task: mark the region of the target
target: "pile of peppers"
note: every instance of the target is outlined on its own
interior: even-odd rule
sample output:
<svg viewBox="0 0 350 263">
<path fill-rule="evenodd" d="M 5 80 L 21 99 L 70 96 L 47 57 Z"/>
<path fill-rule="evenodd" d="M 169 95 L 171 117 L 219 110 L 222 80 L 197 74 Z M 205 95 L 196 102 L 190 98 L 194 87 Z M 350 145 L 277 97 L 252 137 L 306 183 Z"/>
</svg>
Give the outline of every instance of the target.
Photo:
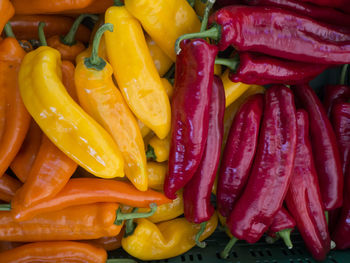
<svg viewBox="0 0 350 263">
<path fill-rule="evenodd" d="M 50 1 L 0 0 L 0 261 L 8 263 L 21 262 L 128 262 L 161 260 L 179 256 L 194 247 L 206 248 L 205 240 L 216 231 L 225 231 L 230 239 L 219 255 L 227 259 L 236 241 L 254 243 L 264 238 L 268 244 L 281 238 L 290 250 L 293 246 L 291 231 L 298 231 L 314 260 L 325 260 L 331 249 L 350 249 L 350 87 L 347 83 L 350 60 L 350 6 L 348 0 L 156 0 L 102 0 Z M 316 94 L 309 82 L 331 67 L 342 67 L 339 85 L 326 85 Z M 130 259 L 118 258 L 118 249 L 130 254 Z M 114 258 L 108 258 L 107 251 L 115 251 Z"/>
</svg>

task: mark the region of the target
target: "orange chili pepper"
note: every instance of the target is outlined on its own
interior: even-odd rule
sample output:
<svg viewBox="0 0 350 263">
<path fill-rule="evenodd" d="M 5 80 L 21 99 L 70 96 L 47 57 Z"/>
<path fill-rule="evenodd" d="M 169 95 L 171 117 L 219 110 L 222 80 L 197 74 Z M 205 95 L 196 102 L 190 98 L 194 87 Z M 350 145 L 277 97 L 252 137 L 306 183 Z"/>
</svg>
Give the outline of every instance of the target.
<svg viewBox="0 0 350 263">
<path fill-rule="evenodd" d="M 102 237 L 98 239 L 88 240 L 83 241 L 98 247 L 101 247 L 107 251 L 112 251 L 117 249 L 121 247 L 121 242 L 123 237 L 125 233 L 125 227 L 123 227 L 119 234 L 115 236 L 109 237 Z"/>
<path fill-rule="evenodd" d="M 69 60 L 64 60 L 61 65 L 62 75 L 62 82 L 69 94 L 73 99 L 74 101 L 78 102 L 78 98 L 76 89 L 75 84 L 74 78 L 75 68 L 72 62 L 68 61 Z"/>
<path fill-rule="evenodd" d="M 106 263 L 107 255 L 105 250 L 86 243 L 77 242 L 71 241 L 54 241 L 52 242 L 38 242 L 34 243 L 26 244 L 4 252 L 0 253 L 0 257 L 3 262 L 10 263 L 14 263 L 45 262 L 75 262 L 98 263 Z"/>
<path fill-rule="evenodd" d="M 13 219 L 11 211 L 0 211 L 0 240 L 7 241 L 29 242 L 55 240 L 74 240 L 95 239 L 107 236 L 116 236 L 120 231 L 123 225 L 116 225 L 117 211 L 119 205 L 115 203 L 100 203 L 96 204 L 92 204 L 65 208 L 61 210 L 43 214 L 22 222 L 17 222 Z"/>
<path fill-rule="evenodd" d="M 20 149 L 17 154 L 13 161 L 11 162 L 10 167 L 17 177 L 21 182 L 25 182 L 28 176 L 30 170 L 39 150 L 41 142 L 42 132 L 40 128 L 33 119 L 32 119 L 29 129 Z"/>
<path fill-rule="evenodd" d="M 1 34 L 3 29 L 5 25 L 8 21 L 14 14 L 15 11 L 13 6 L 9 0 L 1 0 L 0 3 L 0 15 L 1 13 L 0 22 L 0 34 Z"/>
<path fill-rule="evenodd" d="M 53 1 L 41 0 L 30 0 L 32 1 L 24 0 L 12 0 L 12 3 L 15 9 L 16 14 L 31 14 L 29 15 L 36 14 L 59 13 L 64 11 L 71 10 L 81 9 L 86 7 L 90 5 L 93 0 L 77 0 L 73 1 L 69 0 L 57 0 Z"/>
<path fill-rule="evenodd" d="M 35 205 L 43 200 L 54 197 L 66 184 L 76 169 L 77 168 L 77 164 L 56 147 L 45 135 L 43 135 L 41 145 L 38 153 L 24 185 L 17 192 L 12 200 L 12 209 L 14 213 L 20 213 L 21 209 L 26 207 Z"/>
<path fill-rule="evenodd" d="M 72 206 L 90 204 L 100 202 L 115 202 L 127 205 L 133 207 L 148 207 L 152 203 L 159 205 L 171 202 L 165 195 L 156 191 L 150 189 L 146 191 L 138 191 L 131 183 L 113 180 L 94 178 L 74 178 L 69 180 L 67 184 L 64 187 L 57 195 L 50 199 L 44 200 L 32 206 L 24 208 L 21 203 L 11 204 L 13 208 L 18 208 L 18 211 L 12 211 L 13 216 L 15 221 L 21 221 L 29 219 L 37 215 L 59 210 Z"/>
<path fill-rule="evenodd" d="M 4 241 L 0 241 L 0 252 L 4 252 L 5 251 L 10 250 L 19 246 L 23 245 L 25 243 L 19 242 L 14 242 Z"/>
<path fill-rule="evenodd" d="M 22 101 L 18 85 L 18 74 L 21 62 L 26 53 L 23 50 L 16 39 L 8 37 L 0 42 L 0 93 L 6 100 L 6 107 L 3 113 L 5 114 L 6 124 L 3 129 L 0 144 L 0 177 L 7 169 L 19 150 L 28 130 L 31 118 Z"/>
<path fill-rule="evenodd" d="M 5 202 L 10 202 L 18 189 L 22 186 L 21 182 L 16 179 L 5 173 L 1 178 L 0 176 L 0 200 L 7 201 Z"/>
<path fill-rule="evenodd" d="M 82 9 L 80 9 L 65 11 L 62 13 L 67 14 L 80 14 L 84 13 L 91 14 L 101 14 L 105 12 L 110 6 L 113 6 L 114 2 L 113 0 L 94 0 L 90 5 Z"/>
<path fill-rule="evenodd" d="M 55 35 L 64 35 L 69 31 L 72 26 L 74 22 L 74 18 L 64 16 L 56 15 L 16 15 L 9 21 L 13 29 L 14 33 L 18 39 L 38 39 L 38 26 L 40 21 L 45 22 L 46 26 L 45 29 L 47 38 L 51 37 Z M 80 25 L 76 35 L 76 39 L 85 43 L 88 43 L 90 36 L 90 31 L 85 25 Z"/>
</svg>

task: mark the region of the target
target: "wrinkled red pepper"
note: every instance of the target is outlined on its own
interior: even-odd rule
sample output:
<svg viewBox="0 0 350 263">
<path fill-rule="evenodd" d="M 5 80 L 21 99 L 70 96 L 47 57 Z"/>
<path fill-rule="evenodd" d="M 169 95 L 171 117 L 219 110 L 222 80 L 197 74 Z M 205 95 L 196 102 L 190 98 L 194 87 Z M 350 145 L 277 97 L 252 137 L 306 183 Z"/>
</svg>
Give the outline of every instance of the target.
<svg viewBox="0 0 350 263">
<path fill-rule="evenodd" d="M 191 179 L 198 167 L 202 158 L 208 134 L 209 118 L 209 106 L 214 75 L 214 63 L 218 50 L 216 46 L 208 44 L 204 39 L 195 39 L 193 40 L 185 40 L 180 43 L 182 50 L 176 60 L 176 64 L 174 90 L 174 95 L 172 101 L 172 117 L 171 140 L 168 165 L 169 171 L 165 179 L 164 186 L 164 192 L 167 197 L 172 199 L 176 199 L 176 191 L 185 186 L 187 182 Z"/>
<path fill-rule="evenodd" d="M 303 110 L 297 110 L 297 146 L 292 179 L 285 199 L 288 209 L 294 218 L 298 229 L 308 249 L 316 260 L 324 260 L 330 249 L 330 239 L 319 186 L 309 137 L 309 121 L 308 114 Z"/>
<path fill-rule="evenodd" d="M 256 151 L 261 120 L 263 112 L 263 95 L 261 94 L 251 96 L 241 107 L 234 118 L 234 119 L 229 132 L 228 138 L 222 157 L 218 179 L 217 192 L 217 202 L 218 210 L 223 217 L 228 217 L 232 210 L 234 204 L 242 194 L 250 173 Z"/>
<path fill-rule="evenodd" d="M 349 100 L 350 98 L 350 86 L 342 85 L 329 85 L 325 87 L 325 88 L 323 104 L 326 110 L 328 118 L 329 117 L 330 118 L 331 113 L 333 105 L 338 102 L 345 102 Z"/>
<path fill-rule="evenodd" d="M 301 85 L 292 87 L 292 89 L 296 98 L 297 105 L 306 110 L 311 117 L 310 120 L 310 135 L 313 155 L 317 164 L 316 168 L 320 186 L 323 203 L 326 210 L 332 210 L 341 206 L 342 204 L 343 182 L 343 175 L 340 158 L 335 135 L 332 127 L 324 108 L 316 94 L 309 85 Z"/>
<path fill-rule="evenodd" d="M 220 159 L 223 134 L 223 120 L 225 108 L 225 93 L 222 81 L 219 77 L 215 76 L 213 82 L 212 95 L 210 99 L 209 114 L 209 121 L 208 136 L 206 143 L 205 150 L 200 164 L 192 179 L 185 185 L 183 193 L 184 209 L 184 215 L 188 221 L 199 224 L 208 221 L 212 216 L 215 210 L 213 206 L 210 202 L 211 192 L 215 179 Z"/>
</svg>

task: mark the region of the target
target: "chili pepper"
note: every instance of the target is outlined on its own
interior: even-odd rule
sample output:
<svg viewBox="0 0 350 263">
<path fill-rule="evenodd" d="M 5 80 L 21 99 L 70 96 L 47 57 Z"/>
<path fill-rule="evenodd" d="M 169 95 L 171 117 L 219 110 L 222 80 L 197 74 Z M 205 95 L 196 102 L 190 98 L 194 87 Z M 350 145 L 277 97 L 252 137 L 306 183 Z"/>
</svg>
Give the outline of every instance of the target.
<svg viewBox="0 0 350 263">
<path fill-rule="evenodd" d="M 2 32 L 5 25 L 11 18 L 14 14 L 15 11 L 13 6 L 11 2 L 8 0 L 2 0 L 0 3 L 0 11 L 1 15 L 0 24 L 0 36 Z"/>
<path fill-rule="evenodd" d="M 111 66 L 97 55 L 98 45 L 100 38 L 104 31 L 113 29 L 113 25 L 106 24 L 97 31 L 95 40 L 92 49 L 91 57 L 79 62 L 78 63 L 75 72 L 75 82 L 80 104 L 85 111 L 89 114 L 110 133 L 121 151 L 125 162 L 125 173 L 129 180 L 134 184 L 136 188 L 142 191 L 146 191 L 148 187 L 148 182 L 146 166 L 146 158 L 142 136 L 137 122 L 118 89 L 115 85 L 112 78 L 113 71 Z"/>
<path fill-rule="evenodd" d="M 86 113 L 82 109 L 68 94 L 61 81 L 61 66 L 60 55 L 58 51 L 52 48 L 46 46 L 42 46 L 37 49 L 27 54 L 22 63 L 19 75 L 20 90 L 23 101 L 31 115 L 43 131 L 56 146 L 73 160 L 90 172 L 96 176 L 107 178 L 122 177 L 124 176 L 123 168 L 124 164 L 123 158 L 117 146 L 110 135 L 95 121 Z"/>
<path fill-rule="evenodd" d="M 331 24 L 342 26 L 350 26 L 350 16 L 342 12 L 332 8 L 325 7 L 314 5 L 298 0 L 245 0 L 244 2 L 249 5 L 268 6 L 277 7 L 288 10 L 293 11 L 297 13 L 314 19 L 317 21 L 321 21 L 326 23 Z"/>
<path fill-rule="evenodd" d="M 286 84 L 290 85 L 303 83 L 307 83 L 325 70 L 329 66 L 321 64 L 315 64 L 293 61 L 272 57 L 265 55 L 247 52 L 241 52 L 239 55 L 239 61 L 233 62 L 233 64 L 239 64 L 230 69 L 235 69 L 232 73 L 231 71 L 229 78 L 234 82 L 242 82 L 248 84 L 266 85 L 267 84 Z"/>
<path fill-rule="evenodd" d="M 107 251 L 112 251 L 117 249 L 121 247 L 121 242 L 122 238 L 125 234 L 125 227 L 123 227 L 119 233 L 117 234 L 119 235 L 108 237 L 102 237 L 98 239 L 88 240 L 84 240 L 83 242 L 91 244 L 95 246 L 100 247 L 106 250 Z"/>
<path fill-rule="evenodd" d="M 61 13 L 68 14 L 80 14 L 84 13 L 93 14 L 101 14 L 105 12 L 108 8 L 114 4 L 114 1 L 112 0 L 93 0 L 91 4 L 86 7 L 81 9 L 77 9 L 64 11 Z"/>
<path fill-rule="evenodd" d="M 25 55 L 25 53 L 15 38 L 10 38 L 8 37 L 0 42 L 0 70 L 1 74 L 0 83 L 0 93 L 3 98 L 2 98 L 5 102 L 5 108 L 2 113 L 4 114 L 1 118 L 6 121 L 6 124 L 1 132 L 0 149 L 0 176 L 2 176 L 16 155 L 19 150 L 29 128 L 30 121 L 30 117 L 22 101 L 18 85 L 18 74 L 22 60 Z"/>
<path fill-rule="evenodd" d="M 231 213 L 228 218 L 227 224 L 231 232 L 236 238 L 245 240 L 250 243 L 256 243 L 271 224 L 275 215 L 281 207 L 290 182 L 295 155 L 296 143 L 296 113 L 293 94 L 287 87 L 277 85 L 269 88 L 265 94 L 265 107 L 261 130 L 259 137 L 257 151 L 251 173 L 245 189 L 243 193 L 236 203 Z"/>
<path fill-rule="evenodd" d="M 22 183 L 9 175 L 5 173 L 0 178 L 0 200 L 8 202 L 10 202 L 13 197 L 18 189 L 21 187 Z"/>
<path fill-rule="evenodd" d="M 0 241 L 0 252 L 6 251 L 17 247 L 23 245 L 23 243 L 21 242 L 14 242 L 4 241 Z"/>
<path fill-rule="evenodd" d="M 253 163 L 258 143 L 258 137 L 260 128 L 260 124 L 263 113 L 263 95 L 258 94 L 250 97 L 247 100 L 240 108 L 235 116 L 229 132 L 228 139 L 224 150 L 219 172 L 217 194 L 217 202 L 218 210 L 223 217 L 228 217 L 232 210 L 234 205 L 243 192 L 244 188 L 246 185 Z"/>
<path fill-rule="evenodd" d="M 309 85 L 299 85 L 292 88 L 298 104 L 308 112 L 309 116 L 311 116 L 310 121 L 310 135 L 314 158 L 317 164 L 316 168 L 320 186 L 323 203 L 326 210 L 332 210 L 342 205 L 343 181 L 343 176 L 341 163 L 335 135 L 330 122 L 322 105 L 316 94 Z"/>
<path fill-rule="evenodd" d="M 177 40 L 178 42 L 186 38 L 211 37 L 216 40 L 220 51 L 225 50 L 229 45 L 242 52 L 246 51 L 262 53 L 273 56 L 291 60 L 319 64 L 346 64 L 350 62 L 350 34 L 339 27 L 332 26 L 318 22 L 309 18 L 290 11 L 272 7 L 229 6 L 220 9 L 210 17 L 211 28 L 204 32 L 193 34 L 188 34 L 183 36 Z"/>
<path fill-rule="evenodd" d="M 333 105 L 337 103 L 337 102 L 346 101 L 350 98 L 350 86 L 342 85 L 327 85 L 329 86 L 325 86 L 325 90 L 323 104 L 326 110 L 327 116 L 330 118 Z"/>
<path fill-rule="evenodd" d="M 164 192 L 167 197 L 173 199 L 176 197 L 175 192 L 186 185 L 193 176 L 199 165 L 203 155 L 208 133 L 209 117 L 209 109 L 210 99 L 212 91 L 214 62 L 217 51 L 216 46 L 212 45 L 201 39 L 180 42 L 182 52 L 177 56 L 175 73 L 174 96 L 172 100 L 172 122 L 171 139 L 169 157 L 169 171 L 166 177 L 164 187 Z"/>
<path fill-rule="evenodd" d="M 113 69 L 113 72 L 119 87 L 125 99 L 133 113 L 147 126 L 153 130 L 159 138 L 164 139 L 169 132 L 171 120 L 170 103 L 148 49 L 140 23 L 130 14 L 124 6 L 113 6 L 106 11 L 105 18 L 106 23 L 111 23 L 114 27 L 114 32 L 106 32 L 105 36 L 108 59 Z"/>
<path fill-rule="evenodd" d="M 349 2 L 346 0 L 301 0 L 299 1 L 312 3 L 320 6 L 324 6 L 337 8 L 343 11 L 343 12 L 350 13 L 350 11 Z"/>
<path fill-rule="evenodd" d="M 158 162 L 163 162 L 168 160 L 169 156 L 170 141 L 170 137 L 169 135 L 163 139 L 159 139 L 157 136 L 153 136 L 149 142 L 147 148 L 146 156 L 149 158 Z"/>
<path fill-rule="evenodd" d="M 302 110 L 298 110 L 297 115 L 297 147 L 292 178 L 285 200 L 287 205 L 287 207 L 296 222 L 296 225 L 300 233 L 304 240 L 306 246 L 309 250 L 314 258 L 318 260 L 324 260 L 330 249 L 330 239 L 321 196 L 319 185 L 309 137 L 309 121 L 308 114 Z M 314 118 L 311 115 L 310 119 Z"/>
<path fill-rule="evenodd" d="M 173 88 L 172 84 L 169 80 L 165 78 L 161 78 L 161 81 L 164 88 L 169 98 L 169 100 L 171 100 L 173 95 Z"/>
<path fill-rule="evenodd" d="M 155 224 L 146 219 L 139 219 L 135 221 L 137 225 L 133 233 L 129 236 L 122 239 L 122 247 L 128 254 L 141 260 L 159 260 L 177 256 L 182 254 L 189 250 L 195 246 L 195 236 L 200 228 L 198 224 L 189 223 L 185 218 L 178 218 L 157 224 Z M 218 221 L 217 215 L 215 213 L 208 222 L 204 231 L 199 240 L 204 240 L 212 234 L 216 228 Z"/>
<path fill-rule="evenodd" d="M 74 22 L 74 18 L 57 15 L 16 15 L 12 17 L 10 23 L 13 29 L 14 33 L 18 39 L 38 39 L 38 26 L 40 21 L 45 22 L 46 26 L 46 33 L 47 39 L 55 35 L 63 35 L 67 33 L 70 29 Z M 86 43 L 89 41 L 90 31 L 86 26 L 80 25 L 77 31 L 76 38 L 79 41 Z"/>
<path fill-rule="evenodd" d="M 201 0 L 195 0 L 194 8 L 196 12 L 197 15 L 201 17 L 203 17 L 205 12 L 206 3 Z"/>
<path fill-rule="evenodd" d="M 76 89 L 74 76 L 75 68 L 75 67 L 72 62 L 71 62 L 67 60 L 63 60 L 61 65 L 62 77 L 62 82 L 68 93 L 72 98 L 75 102 L 78 102 L 78 97 Z"/>
<path fill-rule="evenodd" d="M 86 14 L 82 14 L 76 19 L 67 35 L 63 36 L 57 35 L 51 37 L 47 39 L 48 45 L 48 46 L 52 47 L 56 49 L 60 52 L 62 60 L 68 60 L 72 62 L 74 62 L 77 55 L 82 52 L 85 48 L 84 44 L 82 42 L 78 41 L 75 40 L 75 36 L 79 27 L 79 26 L 84 19 L 89 17 L 94 19 L 97 20 L 95 16 L 90 15 Z"/>
<path fill-rule="evenodd" d="M 174 45 L 177 38 L 184 34 L 199 31 L 201 26 L 199 19 L 193 9 L 186 0 L 163 0 L 155 2 L 150 0 L 143 1 L 133 0 L 125 0 L 125 6 L 131 14 L 137 18 L 141 23 L 144 29 L 166 54 L 174 61 L 176 60 L 176 55 L 174 51 Z"/>
<path fill-rule="evenodd" d="M 151 188 L 157 190 L 163 190 L 163 187 L 168 165 L 167 162 L 161 163 L 149 161 L 148 163 L 147 161 L 147 168 L 148 178 L 149 188 Z"/>
<path fill-rule="evenodd" d="M 233 5 L 237 5 L 242 4 L 242 1 L 240 0 L 217 0 L 215 3 L 216 7 L 220 8 L 226 6 Z"/>
<path fill-rule="evenodd" d="M 142 122 L 138 119 L 137 118 L 137 122 L 141 132 L 143 138 L 144 138 L 148 135 L 150 134 L 151 130 Z"/>
<path fill-rule="evenodd" d="M 69 180 L 67 184 L 63 188 L 57 195 L 50 199 L 44 200 L 34 205 L 20 211 L 20 213 L 13 213 L 14 220 L 19 221 L 27 220 L 37 215 L 53 211 L 57 211 L 64 208 L 76 205 L 82 205 L 100 202 L 116 202 L 134 207 L 147 207 L 152 203 L 159 205 L 171 202 L 163 194 L 152 190 L 149 190 L 142 192 L 138 190 L 129 183 L 120 181 L 95 178 L 74 178 Z"/>
<path fill-rule="evenodd" d="M 207 139 L 202 159 L 198 167 L 190 181 L 185 185 L 183 194 L 184 202 L 184 213 L 187 220 L 194 223 L 200 224 L 209 220 L 214 213 L 215 209 L 210 202 L 211 193 L 214 182 L 219 164 L 221 151 L 223 132 L 223 121 L 225 106 L 225 97 L 223 85 L 221 79 L 215 75 L 212 86 L 212 94 L 210 98 L 209 109 L 209 122 Z"/>
</svg>

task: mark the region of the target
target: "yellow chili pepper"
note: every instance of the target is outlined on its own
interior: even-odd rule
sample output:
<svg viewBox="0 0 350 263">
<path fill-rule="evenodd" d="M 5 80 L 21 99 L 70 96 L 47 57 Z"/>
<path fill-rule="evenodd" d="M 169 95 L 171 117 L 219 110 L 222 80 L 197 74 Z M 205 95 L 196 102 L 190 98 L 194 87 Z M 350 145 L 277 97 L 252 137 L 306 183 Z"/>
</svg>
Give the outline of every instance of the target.
<svg viewBox="0 0 350 263">
<path fill-rule="evenodd" d="M 162 162 L 167 161 L 169 157 L 170 143 L 170 135 L 163 139 L 159 139 L 156 135 L 149 141 L 146 154 L 147 158 L 149 158 L 158 162 Z"/>
<path fill-rule="evenodd" d="M 173 94 L 174 90 L 173 86 L 169 81 L 169 80 L 165 78 L 161 78 L 161 81 L 166 92 L 170 100 L 172 99 Z"/>
<path fill-rule="evenodd" d="M 114 32 L 106 32 L 105 36 L 108 59 L 111 64 L 119 87 L 124 97 L 130 108 L 136 116 L 139 119 L 147 126 L 152 129 L 159 138 L 165 138 L 170 131 L 171 111 L 169 99 L 162 84 L 158 73 L 153 62 L 147 46 L 141 26 L 137 20 L 128 12 L 124 6 L 113 6 L 106 10 L 104 22 L 114 24 Z"/>
<path fill-rule="evenodd" d="M 84 110 L 109 132 L 121 151 L 124 159 L 124 166 L 125 174 L 134 186 L 141 191 L 146 191 L 148 188 L 148 180 L 146 166 L 146 158 L 144 148 L 144 144 L 138 124 L 120 92 L 113 82 L 112 76 L 113 72 L 112 67 L 97 55 L 98 45 L 100 39 L 105 30 L 112 30 L 113 25 L 109 24 L 104 24 L 96 33 L 95 39 L 93 43 L 91 57 L 85 59 L 78 62 L 75 72 L 75 81 L 77 93 L 80 104 Z"/>
<path fill-rule="evenodd" d="M 186 252 L 196 245 L 195 238 L 200 229 L 200 225 L 191 223 L 184 218 L 177 218 L 172 220 L 163 222 L 158 224 L 155 224 L 146 219 L 137 219 L 136 222 L 137 225 L 132 235 L 122 238 L 122 246 L 125 251 L 132 256 L 142 260 L 162 260 L 180 255 Z M 203 240 L 210 236 L 215 230 L 217 226 L 218 220 L 216 213 L 214 214 L 207 224 L 204 231 L 198 240 Z"/>
<path fill-rule="evenodd" d="M 164 182 L 168 167 L 168 163 L 166 162 L 161 163 L 149 161 L 147 164 L 148 179 L 149 187 L 155 190 L 159 190 L 159 191 L 163 190 L 163 188 Z"/>
<path fill-rule="evenodd" d="M 145 124 L 138 119 L 137 118 L 137 122 L 142 135 L 142 137 L 146 137 L 151 131 Z"/>
<path fill-rule="evenodd" d="M 156 1 L 148 0 L 125 0 L 125 6 L 131 14 L 135 16 L 141 23 L 144 29 L 165 53 L 174 61 L 176 60 L 176 56 L 174 48 L 175 44 L 177 38 L 184 34 L 196 32 L 200 30 L 201 25 L 200 21 L 192 7 L 188 3 L 186 0 L 160 0 Z"/>
<path fill-rule="evenodd" d="M 199 16 L 203 17 L 204 15 L 206 4 L 202 2 L 204 1 L 201 0 L 195 0 L 195 3 L 194 8 L 196 12 Z"/>
<path fill-rule="evenodd" d="M 105 178 L 124 177 L 124 160 L 117 146 L 110 135 L 95 121 L 86 113 L 80 107 L 69 95 L 62 83 L 61 78 L 61 66 L 60 53 L 51 47 L 43 46 L 25 55 L 19 73 L 19 85 L 22 98 L 27 109 L 37 123 L 44 132 L 56 146 L 81 166 L 96 176 Z"/>
</svg>

